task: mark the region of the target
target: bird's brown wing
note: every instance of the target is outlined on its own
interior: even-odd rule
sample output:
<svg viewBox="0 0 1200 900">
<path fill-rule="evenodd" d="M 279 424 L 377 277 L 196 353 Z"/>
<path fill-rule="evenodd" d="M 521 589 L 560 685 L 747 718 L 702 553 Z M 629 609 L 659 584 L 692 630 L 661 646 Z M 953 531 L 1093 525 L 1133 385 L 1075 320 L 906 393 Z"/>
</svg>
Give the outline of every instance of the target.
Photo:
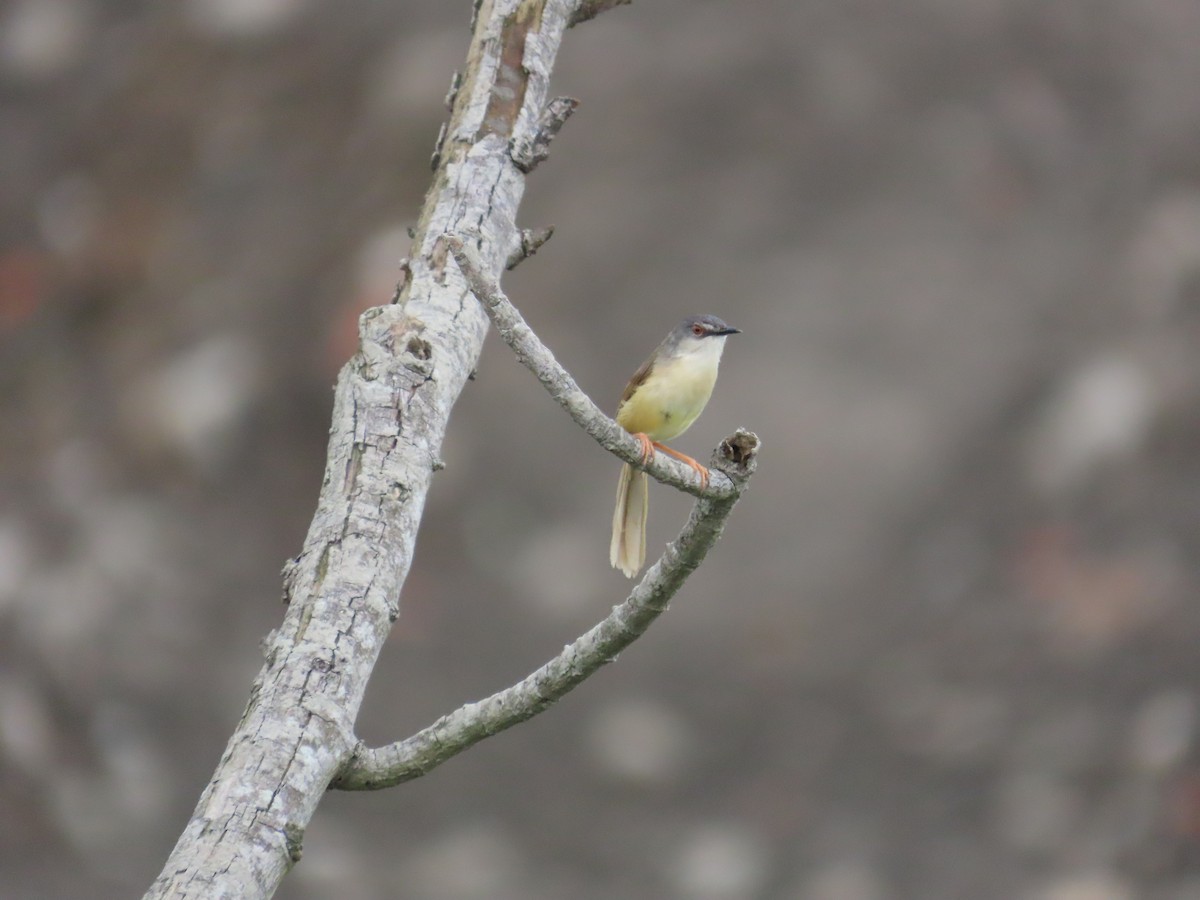
<svg viewBox="0 0 1200 900">
<path fill-rule="evenodd" d="M 618 405 L 618 411 L 632 396 L 635 392 L 648 378 L 653 368 L 653 356 L 644 362 L 634 374 L 624 390 Z"/>
</svg>

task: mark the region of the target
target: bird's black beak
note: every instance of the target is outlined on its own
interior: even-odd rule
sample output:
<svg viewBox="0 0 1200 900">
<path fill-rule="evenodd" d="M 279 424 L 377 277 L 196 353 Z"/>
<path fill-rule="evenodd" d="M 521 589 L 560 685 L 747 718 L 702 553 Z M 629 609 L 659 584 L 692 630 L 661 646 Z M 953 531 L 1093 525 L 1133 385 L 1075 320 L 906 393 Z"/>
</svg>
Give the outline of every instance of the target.
<svg viewBox="0 0 1200 900">
<path fill-rule="evenodd" d="M 716 335 L 722 336 L 742 333 L 741 329 L 729 326 L 712 333 Z"/>
</svg>

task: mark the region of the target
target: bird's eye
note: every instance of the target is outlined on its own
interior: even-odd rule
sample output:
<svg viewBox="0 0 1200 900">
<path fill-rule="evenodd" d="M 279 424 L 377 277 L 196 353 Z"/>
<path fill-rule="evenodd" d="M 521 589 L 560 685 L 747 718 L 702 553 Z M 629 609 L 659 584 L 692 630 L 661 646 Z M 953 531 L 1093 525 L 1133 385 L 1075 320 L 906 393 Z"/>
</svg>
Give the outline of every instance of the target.
<svg viewBox="0 0 1200 900">
<path fill-rule="evenodd" d="M 703 336 L 706 332 L 705 328 L 701 324 L 696 324 L 692 326 L 692 333 L 698 337 Z"/>
</svg>

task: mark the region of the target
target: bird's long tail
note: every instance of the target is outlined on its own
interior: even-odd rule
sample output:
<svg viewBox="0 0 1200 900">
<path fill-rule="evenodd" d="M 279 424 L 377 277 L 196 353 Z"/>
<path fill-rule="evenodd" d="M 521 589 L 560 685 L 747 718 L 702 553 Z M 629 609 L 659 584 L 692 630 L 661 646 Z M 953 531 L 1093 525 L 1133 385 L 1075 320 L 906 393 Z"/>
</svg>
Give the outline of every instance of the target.
<svg viewBox="0 0 1200 900">
<path fill-rule="evenodd" d="M 645 535 L 648 507 L 648 479 L 646 473 L 636 470 L 626 463 L 622 468 L 618 486 L 610 550 L 610 564 L 631 578 L 644 566 L 646 541 Z"/>
</svg>

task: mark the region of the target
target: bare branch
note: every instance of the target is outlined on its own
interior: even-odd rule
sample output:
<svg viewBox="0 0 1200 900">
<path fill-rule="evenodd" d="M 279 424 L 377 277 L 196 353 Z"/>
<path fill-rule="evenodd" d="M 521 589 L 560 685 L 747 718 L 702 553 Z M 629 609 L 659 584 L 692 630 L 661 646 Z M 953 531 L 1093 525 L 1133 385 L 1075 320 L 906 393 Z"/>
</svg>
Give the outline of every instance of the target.
<svg viewBox="0 0 1200 900">
<path fill-rule="evenodd" d="M 478 742 L 542 712 L 606 664 L 647 630 L 718 540 L 728 516 L 756 467 L 759 438 L 741 429 L 723 442 L 712 463 L 735 484 L 735 492 L 719 499 L 698 500 L 683 530 L 622 604 L 616 606 L 606 618 L 520 682 L 481 701 L 467 704 L 407 739 L 374 750 L 360 746 L 330 787 L 345 790 L 374 790 L 393 786 L 420 776 Z"/>
<path fill-rule="evenodd" d="M 526 178 L 512 154 L 533 166 L 570 112 L 547 102 L 548 81 L 566 27 L 615 4 L 615 0 L 492 0 L 476 7 L 472 41 L 447 127 L 438 139 L 435 179 L 413 234 L 413 246 L 393 303 L 368 310 L 360 317 L 360 348 L 338 376 L 325 474 L 314 517 L 300 553 L 285 566 L 285 617 L 265 642 L 265 665 L 253 684 L 245 711 L 163 870 L 145 896 L 151 900 L 211 897 L 267 898 L 300 856 L 306 828 L 331 780 L 368 780 L 370 754 L 362 750 L 353 729 L 371 671 L 397 616 L 428 491 L 439 462 L 449 413 L 478 360 L 489 317 L 518 354 L 590 434 L 623 459 L 640 465 L 639 445 L 593 405 L 535 337 L 493 282 L 519 244 L 523 255 L 537 247 L 514 228 Z M 557 660 L 477 715 L 453 715 L 412 739 L 419 749 L 442 741 L 471 743 L 454 729 L 491 733 L 543 708 L 641 633 L 712 545 L 754 466 L 757 438 L 743 432 L 725 441 L 707 492 L 690 470 L 673 460 L 657 459 L 646 467 L 652 476 L 701 497 L 684 532 L 620 610 L 582 639 L 574 655 Z M 470 252 L 445 235 L 474 233 Z M 416 764 L 426 768 L 443 759 L 422 755 Z M 513 719 L 502 708 L 510 699 L 516 712 Z M 445 264 L 453 247 L 459 266 Z"/>
<path fill-rule="evenodd" d="M 549 393 L 588 434 L 610 452 L 662 482 L 698 497 L 727 498 L 739 490 L 729 479 L 714 475 L 705 490 L 696 474 L 689 466 L 658 453 L 648 463 L 643 463 L 640 444 L 592 401 L 526 323 L 520 313 L 505 296 L 494 279 L 486 275 L 473 250 L 456 235 L 444 235 L 445 240 L 471 290 L 477 297 L 502 338 L 526 367 L 535 374 Z"/>
<path fill-rule="evenodd" d="M 511 146 L 511 156 L 515 165 L 523 172 L 527 174 L 548 157 L 550 145 L 565 123 L 578 107 L 580 101 L 569 97 L 557 97 L 550 101 L 540 114 L 536 127 L 531 132 L 519 139 L 514 139 Z"/>
<path fill-rule="evenodd" d="M 554 235 L 554 225 L 541 228 L 521 230 L 519 244 L 510 254 L 506 261 L 506 269 L 511 270 L 526 259 L 536 254 L 539 249 Z"/>
<path fill-rule="evenodd" d="M 442 234 L 474 229 L 482 236 L 476 247 L 487 271 L 500 272 L 519 237 L 514 226 L 526 178 L 511 162 L 510 141 L 527 141 L 547 103 L 550 74 L 576 0 L 492 0 L 480 7 L 448 126 L 438 144 L 437 173 L 414 232 L 403 284 L 391 304 L 370 309 L 360 319 L 360 349 L 341 371 L 335 393 L 327 464 L 315 514 L 302 549 L 286 569 L 286 613 L 266 646 L 266 661 L 251 690 L 246 709 L 178 841 L 146 898 L 264 898 L 271 895 L 298 857 L 305 830 L 328 785 L 356 750 L 354 724 L 371 671 L 397 616 L 430 483 L 438 466 L 449 413 L 478 358 L 489 323 L 453 265 L 447 266 Z"/>
<path fill-rule="evenodd" d="M 603 12 L 620 5 L 629 5 L 633 0 L 581 0 L 575 11 L 568 20 L 568 27 L 573 27 L 591 19 Z"/>
</svg>

